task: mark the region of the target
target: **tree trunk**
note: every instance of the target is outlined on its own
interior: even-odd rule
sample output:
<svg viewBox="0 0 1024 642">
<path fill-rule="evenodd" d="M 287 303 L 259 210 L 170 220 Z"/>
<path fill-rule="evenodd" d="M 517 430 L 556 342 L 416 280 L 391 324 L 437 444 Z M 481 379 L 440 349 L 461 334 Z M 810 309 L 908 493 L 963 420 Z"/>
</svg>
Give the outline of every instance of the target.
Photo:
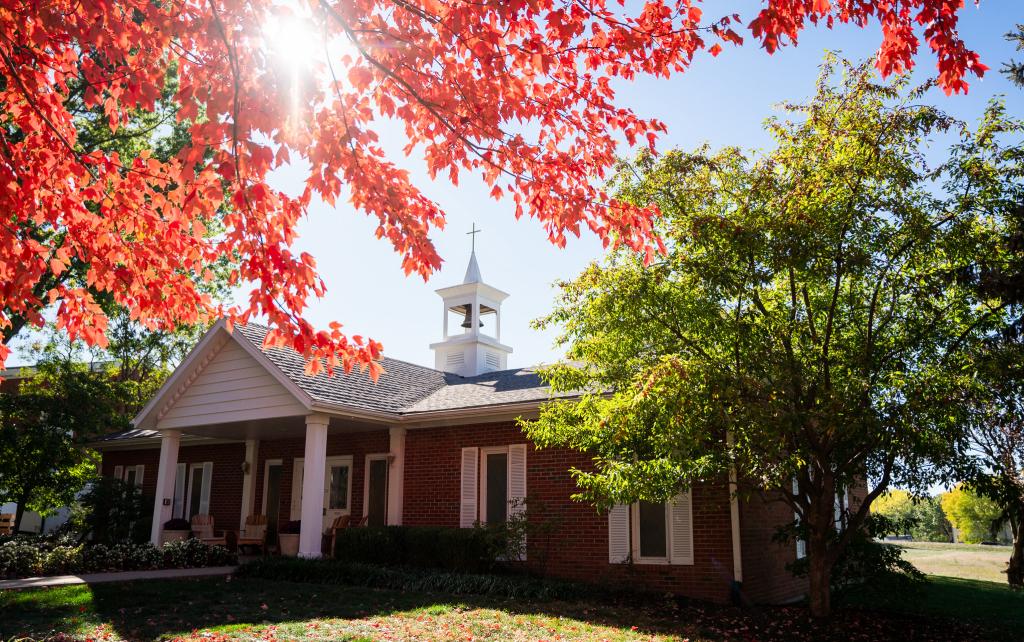
<svg viewBox="0 0 1024 642">
<path fill-rule="evenodd" d="M 1015 530 L 1012 551 L 1007 568 L 1007 579 L 1010 586 L 1016 588 L 1024 588 L 1024 525 L 1019 525 Z"/>
<path fill-rule="evenodd" d="M 831 597 L 830 593 L 831 569 L 827 559 L 827 551 L 825 538 L 820 535 L 816 537 L 812 534 L 807 544 L 808 552 L 809 605 L 810 613 L 814 618 L 828 618 L 831 614 Z"/>
<path fill-rule="evenodd" d="M 13 527 L 13 533 L 16 534 L 20 532 L 21 524 L 25 509 L 25 505 L 27 501 L 27 496 L 22 496 L 18 501 L 15 515 L 15 519 Z"/>
</svg>

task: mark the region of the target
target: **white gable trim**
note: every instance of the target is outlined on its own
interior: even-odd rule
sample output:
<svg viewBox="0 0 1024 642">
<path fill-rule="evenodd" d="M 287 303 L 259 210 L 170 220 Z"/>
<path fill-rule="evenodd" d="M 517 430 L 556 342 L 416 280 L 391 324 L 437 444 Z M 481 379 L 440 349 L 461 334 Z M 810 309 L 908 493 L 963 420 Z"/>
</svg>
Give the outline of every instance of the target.
<svg viewBox="0 0 1024 642">
<path fill-rule="evenodd" d="M 284 374 L 257 348 L 248 341 L 229 332 L 225 320 L 220 320 L 211 327 L 159 390 L 133 420 L 133 427 L 143 429 L 155 429 L 159 421 L 174 405 L 206 367 L 229 341 L 233 341 L 248 354 L 308 411 L 312 406 L 312 399 Z"/>
</svg>

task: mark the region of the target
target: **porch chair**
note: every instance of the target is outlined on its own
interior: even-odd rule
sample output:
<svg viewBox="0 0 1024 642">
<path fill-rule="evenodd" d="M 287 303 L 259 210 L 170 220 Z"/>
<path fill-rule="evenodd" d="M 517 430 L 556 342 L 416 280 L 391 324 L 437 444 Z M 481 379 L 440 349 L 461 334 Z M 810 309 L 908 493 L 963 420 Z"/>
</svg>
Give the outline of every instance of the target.
<svg viewBox="0 0 1024 642">
<path fill-rule="evenodd" d="M 240 553 L 243 546 L 247 546 L 259 549 L 262 554 L 266 555 L 267 523 L 267 517 L 264 515 L 257 514 L 246 517 L 245 527 L 239 534 L 236 544 Z"/>
<path fill-rule="evenodd" d="M 13 534 L 15 518 L 15 514 L 11 513 L 0 513 L 0 535 L 9 535 Z"/>
<path fill-rule="evenodd" d="M 349 527 L 351 520 L 351 516 L 347 514 L 337 517 L 329 528 L 327 534 L 330 538 L 330 542 L 327 554 L 329 557 L 333 557 L 335 549 L 337 532 Z"/>
<path fill-rule="evenodd" d="M 208 545 L 214 545 L 227 546 L 227 539 L 223 530 L 218 536 L 215 532 L 214 527 L 214 519 L 212 515 L 204 514 L 197 514 L 191 518 L 191 525 L 192 531 L 196 538 Z"/>
</svg>

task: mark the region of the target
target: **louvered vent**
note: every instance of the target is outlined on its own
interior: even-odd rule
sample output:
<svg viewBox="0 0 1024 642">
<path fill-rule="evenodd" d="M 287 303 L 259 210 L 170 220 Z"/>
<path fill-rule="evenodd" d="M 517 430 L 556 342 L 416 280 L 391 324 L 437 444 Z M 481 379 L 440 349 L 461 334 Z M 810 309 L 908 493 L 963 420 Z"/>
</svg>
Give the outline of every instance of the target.
<svg viewBox="0 0 1024 642">
<path fill-rule="evenodd" d="M 489 351 L 485 353 L 485 364 L 488 369 L 496 370 L 500 368 L 500 358 L 498 354 L 493 352 Z"/>
<path fill-rule="evenodd" d="M 453 367 L 462 366 L 464 363 L 464 352 L 454 352 L 448 354 L 446 358 L 446 365 L 449 367 Z"/>
</svg>

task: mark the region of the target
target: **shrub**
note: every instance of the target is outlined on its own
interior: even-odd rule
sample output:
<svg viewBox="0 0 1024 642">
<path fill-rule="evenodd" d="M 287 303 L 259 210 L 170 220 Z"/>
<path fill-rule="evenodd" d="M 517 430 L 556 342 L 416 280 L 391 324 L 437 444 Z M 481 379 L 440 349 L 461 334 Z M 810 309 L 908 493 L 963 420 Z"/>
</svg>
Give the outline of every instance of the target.
<svg viewBox="0 0 1024 642">
<path fill-rule="evenodd" d="M 237 563 L 237 557 L 222 546 L 210 546 L 197 539 L 192 538 L 184 540 L 166 543 L 161 549 L 163 566 L 167 568 L 185 568 L 232 565 Z"/>
<path fill-rule="evenodd" d="M 456 573 L 414 568 L 398 568 L 336 560 L 309 560 L 298 558 L 263 558 L 243 564 L 236 572 L 237 576 L 275 580 L 322 584 L 333 584 L 417 592 L 448 593 L 458 595 L 480 595 L 513 599 L 541 600 L 593 598 L 607 592 L 597 587 L 511 575 Z"/>
<path fill-rule="evenodd" d="M 896 593 L 909 593 L 919 590 L 925 579 L 924 574 L 902 557 L 903 548 L 875 541 L 885 534 L 899 530 L 900 525 L 880 514 L 873 514 L 868 517 L 862 530 L 853 534 L 850 543 L 833 567 L 831 577 L 831 589 L 834 596 L 841 598 L 849 590 L 862 586 L 870 586 L 872 590 L 884 590 Z M 806 575 L 809 569 L 808 558 L 804 557 L 790 565 L 791 570 L 797 577 Z"/>
<path fill-rule="evenodd" d="M 89 540 L 106 545 L 128 541 L 143 543 L 149 537 L 150 525 L 150 511 L 146 508 L 152 506 L 152 501 L 147 501 L 135 485 L 115 478 L 103 477 L 91 482 L 74 507 L 65 530 L 76 534 L 79 541 Z"/>
<path fill-rule="evenodd" d="M 460 529 L 433 527 L 419 527 L 388 526 L 377 528 L 358 528 L 346 529 L 338 532 L 335 547 L 335 558 L 343 561 L 390 565 L 397 565 L 444 569 L 461 572 L 480 572 L 492 569 L 501 550 L 498 534 L 494 531 L 484 528 Z"/>
<path fill-rule="evenodd" d="M 43 552 L 32 540 L 33 538 L 17 537 L 8 540 L 0 545 L 0 576 L 7 577 L 27 577 L 41 574 L 43 565 Z"/>
<path fill-rule="evenodd" d="M 55 545 L 48 552 L 42 553 L 42 567 L 41 572 L 45 575 L 59 575 L 73 573 L 80 569 L 82 565 L 83 545 L 72 546 L 66 545 Z"/>
<path fill-rule="evenodd" d="M 74 543 L 69 537 L 53 538 L 20 536 L 0 543 L 0 577 L 23 577 L 42 575 L 103 572 L 232 565 L 237 563 L 237 557 L 221 546 L 211 547 L 195 539 L 172 543 L 160 549 L 148 543 L 138 544 L 127 542 L 111 545 L 99 544 L 87 545 Z"/>
</svg>

